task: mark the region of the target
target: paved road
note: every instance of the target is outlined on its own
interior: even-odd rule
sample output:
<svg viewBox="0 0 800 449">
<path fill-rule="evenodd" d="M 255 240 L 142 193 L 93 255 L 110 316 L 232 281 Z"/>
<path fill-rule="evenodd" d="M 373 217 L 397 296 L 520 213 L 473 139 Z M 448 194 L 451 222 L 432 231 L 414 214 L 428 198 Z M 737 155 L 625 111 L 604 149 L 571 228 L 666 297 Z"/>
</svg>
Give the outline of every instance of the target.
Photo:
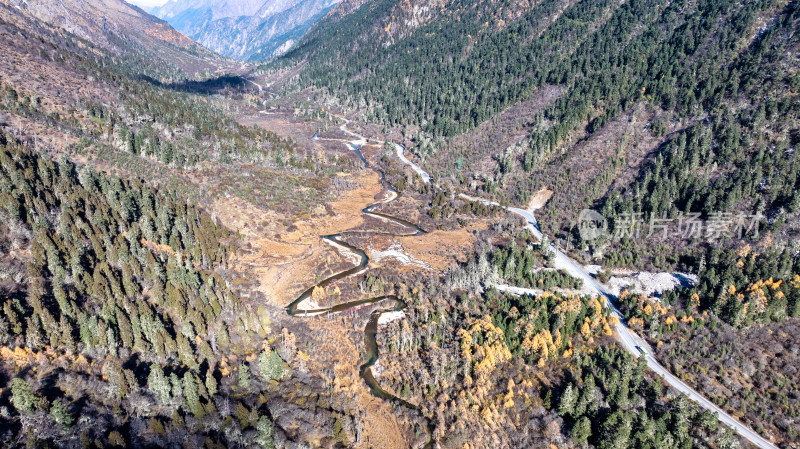
<svg viewBox="0 0 800 449">
<path fill-rule="evenodd" d="M 716 414 L 719 421 L 734 429 L 738 433 L 754 445 L 763 449 L 779 449 L 775 445 L 763 438 L 755 432 L 742 424 L 672 374 L 653 357 L 651 348 L 643 339 L 626 326 L 623 315 L 614 302 L 617 298 L 581 266 L 557 248 L 553 242 L 547 247 L 554 255 L 554 268 L 563 269 L 573 276 L 583 280 L 585 286 L 592 290 L 597 294 L 604 297 L 607 305 L 611 312 L 618 320 L 616 328 L 618 338 L 623 348 L 635 356 L 644 355 L 648 366 L 668 384 L 704 408 Z M 520 216 L 526 221 L 526 226 L 536 238 L 542 241 L 543 235 L 533 214 L 526 210 L 507 206 L 508 211 Z M 396 148 L 398 157 L 418 173 L 425 183 L 431 183 L 431 177 L 417 165 L 406 158 L 404 154 L 405 148 L 398 144 L 394 144 Z M 344 132 L 359 139 L 351 143 L 358 144 L 366 143 L 367 139 L 362 136 L 348 130 L 349 120 L 339 117 L 346 121 L 340 128 Z M 498 203 L 460 193 L 460 197 L 473 201 L 478 201 L 488 205 L 500 206 Z M 520 287 L 506 288 L 513 293 L 519 294 Z"/>
<path fill-rule="evenodd" d="M 245 77 L 242 78 L 251 83 L 255 85 L 258 89 L 259 93 L 263 91 L 263 86 L 250 79 Z"/>
<path fill-rule="evenodd" d="M 605 298 L 608 307 L 619 321 L 616 329 L 619 341 L 626 350 L 637 357 L 643 352 L 648 366 L 668 384 L 685 395 L 705 409 L 715 413 L 720 421 L 733 429 L 743 437 L 759 448 L 766 449 L 777 449 L 777 447 L 729 415 L 689 386 L 673 375 L 654 358 L 652 350 L 646 342 L 626 325 L 622 314 L 615 304 L 616 297 L 601 284 L 582 267 L 557 248 L 554 244 L 549 244 L 549 250 L 555 254 L 554 263 L 555 268 L 563 269 L 571 275 L 583 280 L 584 285 Z M 538 240 L 542 241 L 542 234 L 532 213 L 523 209 L 508 207 L 509 211 L 518 215 L 526 220 L 526 226 Z M 463 195 L 467 199 L 477 200 L 489 204 L 497 204 Z M 515 294 L 519 292 L 518 288 L 510 291 Z"/>
<path fill-rule="evenodd" d="M 406 158 L 405 153 L 405 146 L 395 143 L 391 143 L 395 146 L 397 157 L 404 163 L 408 165 L 422 178 L 425 183 L 429 183 L 431 179 L 428 173 L 423 170 L 423 169 L 413 162 Z M 351 121 L 339 115 L 335 116 L 345 122 L 338 129 L 351 136 L 358 139 L 349 143 L 360 146 L 368 142 L 368 139 L 358 134 L 347 129 L 347 126 Z M 384 144 L 386 141 L 378 140 L 373 140 L 374 143 L 380 144 Z"/>
<path fill-rule="evenodd" d="M 422 178 L 425 183 L 429 183 L 431 179 L 428 173 L 426 172 L 417 165 L 405 157 L 405 147 L 399 144 L 395 143 L 396 153 L 399 159 L 409 166 Z"/>
</svg>

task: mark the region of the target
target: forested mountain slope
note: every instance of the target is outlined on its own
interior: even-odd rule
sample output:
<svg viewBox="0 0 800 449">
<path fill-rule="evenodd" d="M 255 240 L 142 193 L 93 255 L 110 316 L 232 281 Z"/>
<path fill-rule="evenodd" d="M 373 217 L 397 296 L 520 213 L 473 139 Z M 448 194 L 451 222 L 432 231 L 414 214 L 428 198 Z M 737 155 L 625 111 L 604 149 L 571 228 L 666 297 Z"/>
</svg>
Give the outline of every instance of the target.
<svg viewBox="0 0 800 449">
<path fill-rule="evenodd" d="M 251 445 L 273 447 L 278 435 L 261 393 L 280 398 L 278 381 L 289 378 L 288 366 L 267 341 L 274 336 L 262 298 L 241 296 L 230 289 L 231 260 L 241 245 L 241 236 L 222 224 L 211 208 L 223 196 L 263 206 L 274 203 L 298 213 L 328 186 L 315 177 L 338 169 L 335 157 L 322 169 L 312 166 L 292 140 L 259 128 L 242 125 L 223 109 L 235 100 L 243 108 L 253 102 L 240 76 L 208 77 L 154 56 L 155 44 L 141 51 L 101 45 L 109 35 L 88 33 L 89 40 L 42 21 L 13 6 L 0 3 L 0 186 L 0 391 L 0 444 L 4 447 L 170 447 L 189 441 L 216 447 Z M 242 189 L 238 183 L 256 173 L 262 186 L 278 184 L 277 189 Z M 195 55 L 177 47 L 169 47 L 185 61 L 199 61 Z M 217 70 L 210 63 L 201 69 Z M 285 191 L 294 185 L 299 193 Z"/>
<path fill-rule="evenodd" d="M 556 193 L 544 210 L 543 226 L 593 256 L 615 264 L 632 263 L 628 255 L 612 253 L 608 241 L 585 243 L 568 230 L 582 208 L 603 206 L 614 231 L 614 218 L 624 213 L 642 213 L 643 220 L 666 213 L 672 219 L 680 212 L 764 213 L 768 218 L 760 231 L 770 230 L 784 242 L 795 233 L 798 201 L 797 136 L 798 3 L 774 0 L 735 3 L 720 0 L 599 2 L 542 1 L 534 4 L 511 2 L 423 2 L 412 5 L 390 0 L 371 1 L 347 14 L 335 14 L 318 25 L 279 64 L 305 63 L 294 86 L 323 88 L 347 107 L 360 112 L 365 121 L 404 129 L 403 137 L 439 178 L 525 205 L 533 193 L 545 186 Z M 647 250 L 638 260 L 647 263 L 656 255 Z"/>
<path fill-rule="evenodd" d="M 0 438 L 8 448 L 16 441 L 51 443 L 70 448 L 91 440 L 113 445 L 141 444 L 163 446 L 180 439 L 207 436 L 214 441 L 223 421 L 229 388 L 219 370 L 234 347 L 247 344 L 255 336 L 240 326 L 240 302 L 216 271 L 224 265 L 235 241 L 228 230 L 171 191 L 156 192 L 142 183 L 103 175 L 86 166 L 78 168 L 65 158 L 57 163 L 29 150 L 0 133 L 3 191 L 0 235 L 3 311 L 0 315 L 0 339 L 4 378 L 10 386 L 3 394 Z M 229 425 L 228 445 L 243 437 L 239 428 L 254 424 L 249 440 L 272 442 L 272 424 L 265 412 L 250 415 L 245 397 L 235 403 L 246 413 L 241 424 Z M 283 376 L 284 365 L 276 353 L 268 351 L 262 354 L 253 382 L 258 385 Z M 264 334 L 257 318 L 244 326 Z M 9 414 L 7 403 L 14 407 L 15 415 Z M 204 420 L 200 430 L 194 420 Z"/>
<path fill-rule="evenodd" d="M 196 92 L 212 93 L 241 88 L 246 82 L 238 76 L 223 76 L 197 81 L 192 80 L 203 75 L 184 70 L 163 60 L 149 58 L 139 53 L 115 53 L 23 14 L 16 8 L 0 5 L 0 37 L 5 53 L 0 66 L 0 86 L 2 93 L 3 126 L 20 139 L 35 141 L 39 147 L 57 152 L 70 151 L 89 152 L 98 151 L 100 157 L 115 164 L 124 156 L 134 156 L 135 163 L 124 164 L 126 169 L 133 172 L 150 163 L 162 166 L 194 166 L 206 160 L 233 160 L 245 153 L 265 149 L 263 144 L 270 140 L 279 143 L 273 134 L 242 126 L 226 115 L 215 104 L 192 94 Z M 218 67 L 209 64 L 205 68 L 216 71 Z M 117 151 L 99 150 L 109 147 Z"/>
</svg>

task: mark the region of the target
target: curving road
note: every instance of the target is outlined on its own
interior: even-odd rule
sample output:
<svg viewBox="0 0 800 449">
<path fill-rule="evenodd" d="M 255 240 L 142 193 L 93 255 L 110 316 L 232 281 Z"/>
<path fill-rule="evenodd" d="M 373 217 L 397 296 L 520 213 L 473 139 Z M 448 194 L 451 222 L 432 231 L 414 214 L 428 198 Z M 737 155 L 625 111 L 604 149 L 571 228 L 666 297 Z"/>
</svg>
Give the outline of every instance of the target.
<svg viewBox="0 0 800 449">
<path fill-rule="evenodd" d="M 396 143 L 392 143 L 395 148 L 397 157 L 404 163 L 412 168 L 420 177 L 425 183 L 430 183 L 431 179 L 429 174 L 416 164 L 405 157 L 405 146 Z M 366 143 L 370 140 L 362 136 L 347 129 L 347 126 L 351 121 L 339 115 L 333 115 L 345 122 L 338 128 L 343 132 L 351 136 L 358 138 L 358 140 L 350 142 L 352 144 L 361 145 Z M 380 144 L 385 144 L 385 141 L 373 139 L 373 142 Z"/>
<path fill-rule="evenodd" d="M 648 367 L 661 377 L 668 384 L 685 395 L 705 409 L 715 413 L 720 421 L 733 429 L 743 437 L 759 448 L 766 449 L 778 449 L 776 446 L 725 412 L 692 388 L 673 375 L 654 358 L 650 346 L 626 325 L 623 315 L 613 302 L 617 298 L 578 264 L 559 250 L 552 242 L 548 249 L 555 254 L 554 267 L 566 270 L 570 274 L 583 280 L 584 284 L 606 299 L 606 303 L 612 313 L 619 321 L 616 328 L 619 341 L 626 350 L 637 357 L 641 354 L 645 356 Z M 526 226 L 541 242 L 542 234 L 532 213 L 518 208 L 507 208 L 512 212 L 523 217 L 526 221 Z"/>
<path fill-rule="evenodd" d="M 249 82 L 254 85 L 258 88 L 259 93 L 263 92 L 263 86 L 250 79 L 246 77 L 242 77 L 245 81 Z"/>
<path fill-rule="evenodd" d="M 417 165 L 405 157 L 405 148 L 401 144 L 394 143 L 396 149 L 396 153 L 399 159 L 403 162 L 411 167 L 422 179 L 425 183 L 429 183 L 431 179 L 428 173 L 423 170 Z"/>
<path fill-rule="evenodd" d="M 554 266 L 559 269 L 563 269 L 573 276 L 582 280 L 584 284 L 597 294 L 605 298 L 607 306 L 618 320 L 616 328 L 618 339 L 624 349 L 636 356 L 644 355 L 648 366 L 668 384 L 705 409 L 717 415 L 720 422 L 732 428 L 744 438 L 757 447 L 764 449 L 778 449 L 778 447 L 735 419 L 682 381 L 673 375 L 654 358 L 650 346 L 638 335 L 625 324 L 624 316 L 614 303 L 616 297 L 581 266 L 557 248 L 555 244 L 551 243 L 548 248 L 554 255 Z M 536 238 L 542 241 L 543 235 L 533 214 L 526 210 L 507 206 L 508 211 L 520 216 L 526 221 L 526 226 Z M 467 195 L 459 194 L 462 198 L 473 201 L 478 201 L 488 205 L 500 206 L 498 203 Z M 525 289 L 507 286 L 495 286 L 515 294 L 528 293 Z"/>
</svg>

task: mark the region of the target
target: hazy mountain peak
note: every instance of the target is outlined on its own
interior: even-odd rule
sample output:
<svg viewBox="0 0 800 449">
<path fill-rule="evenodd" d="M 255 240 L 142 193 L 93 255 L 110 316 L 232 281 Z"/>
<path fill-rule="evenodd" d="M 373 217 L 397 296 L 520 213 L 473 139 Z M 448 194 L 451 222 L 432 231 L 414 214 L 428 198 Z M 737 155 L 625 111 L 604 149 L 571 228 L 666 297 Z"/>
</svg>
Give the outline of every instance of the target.
<svg viewBox="0 0 800 449">
<path fill-rule="evenodd" d="M 180 15 L 187 11 L 204 10 L 210 11 L 212 20 L 255 15 L 266 1 L 262 0 L 170 0 L 165 4 L 152 10 L 155 15 L 166 20 Z"/>
<path fill-rule="evenodd" d="M 163 6 L 153 9 L 153 13 L 199 43 L 223 55 L 240 59 L 264 59 L 285 51 L 304 34 L 307 29 L 312 25 L 340 0 L 171 0 Z"/>
</svg>

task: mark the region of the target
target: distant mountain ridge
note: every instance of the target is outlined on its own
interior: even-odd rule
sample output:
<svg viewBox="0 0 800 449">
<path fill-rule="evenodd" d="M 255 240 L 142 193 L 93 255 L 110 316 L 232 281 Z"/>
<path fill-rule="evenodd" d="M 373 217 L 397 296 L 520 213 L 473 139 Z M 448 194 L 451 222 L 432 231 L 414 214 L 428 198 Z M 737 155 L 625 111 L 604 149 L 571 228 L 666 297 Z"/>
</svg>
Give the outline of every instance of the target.
<svg viewBox="0 0 800 449">
<path fill-rule="evenodd" d="M 160 60 L 190 72 L 196 71 L 211 67 L 210 62 L 221 59 L 217 55 L 183 35 L 167 23 L 122 0 L 58 0 L 54 2 L 41 0 L 0 0 L 1 3 L 24 15 L 64 30 L 93 44 L 117 55 L 133 55 L 151 61 Z"/>
<path fill-rule="evenodd" d="M 314 23 L 325 15 L 339 0 L 218 0 L 171 0 L 164 5 L 151 10 L 153 14 L 169 23 L 178 30 L 202 45 L 225 56 L 243 60 L 261 60 L 282 54 L 296 42 Z"/>
<path fill-rule="evenodd" d="M 193 12 L 200 11 L 206 11 L 211 13 L 211 19 L 216 20 L 224 18 L 255 15 L 259 11 L 265 0 L 183 0 L 171 0 L 163 5 L 152 8 L 152 12 L 159 17 L 168 20 L 178 16 L 187 16 Z M 284 4 L 291 3 L 288 1 L 279 2 L 274 2 L 278 8 Z M 287 5 L 282 9 L 286 9 Z"/>
</svg>

